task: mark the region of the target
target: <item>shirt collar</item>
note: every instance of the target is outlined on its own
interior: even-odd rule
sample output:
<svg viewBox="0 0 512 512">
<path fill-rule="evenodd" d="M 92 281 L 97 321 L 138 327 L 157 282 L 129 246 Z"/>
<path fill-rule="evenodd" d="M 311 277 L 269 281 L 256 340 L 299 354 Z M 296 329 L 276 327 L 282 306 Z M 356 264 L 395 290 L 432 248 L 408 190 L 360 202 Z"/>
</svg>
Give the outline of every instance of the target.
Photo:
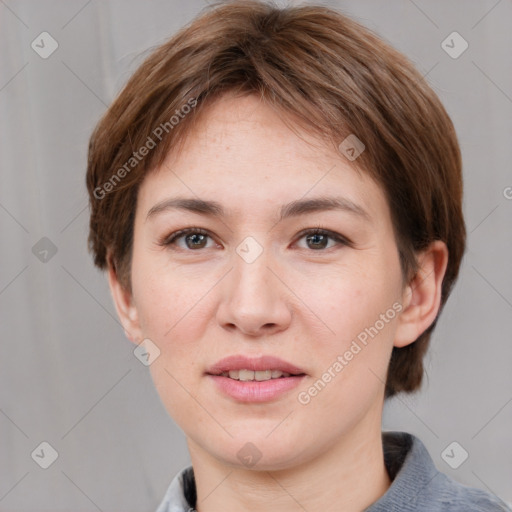
<svg viewBox="0 0 512 512">
<path fill-rule="evenodd" d="M 437 470 L 426 448 L 419 438 L 405 432 L 382 432 L 385 465 L 392 482 L 386 493 L 363 512 L 387 512 L 398 509 L 423 510 L 419 503 L 425 498 L 432 501 L 432 484 L 438 478 L 444 480 L 445 476 Z"/>
</svg>

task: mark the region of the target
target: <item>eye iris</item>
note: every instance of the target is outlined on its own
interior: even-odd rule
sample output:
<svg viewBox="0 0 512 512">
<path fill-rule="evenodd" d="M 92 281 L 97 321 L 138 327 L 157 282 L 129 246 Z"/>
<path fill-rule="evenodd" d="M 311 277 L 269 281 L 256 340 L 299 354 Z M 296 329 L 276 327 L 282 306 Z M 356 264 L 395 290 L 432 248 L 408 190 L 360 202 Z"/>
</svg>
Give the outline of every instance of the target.
<svg viewBox="0 0 512 512">
<path fill-rule="evenodd" d="M 186 235 L 187 244 L 188 246 L 188 241 L 189 241 L 195 237 L 200 237 L 201 240 L 200 240 L 199 244 L 201 244 L 201 242 L 204 242 L 206 238 L 206 235 L 195 233 L 187 236 Z M 192 245 L 194 247 L 203 247 L 203 245 L 199 245 L 193 242 Z"/>
<path fill-rule="evenodd" d="M 318 237 L 320 237 L 322 238 L 322 242 L 327 242 L 327 236 L 322 234 L 315 233 L 308 236 L 308 241 L 312 239 L 313 238 L 318 241 Z M 325 243 L 321 243 L 321 245 L 314 244 L 313 247 L 317 249 L 320 248 L 325 248 L 326 244 Z"/>
</svg>

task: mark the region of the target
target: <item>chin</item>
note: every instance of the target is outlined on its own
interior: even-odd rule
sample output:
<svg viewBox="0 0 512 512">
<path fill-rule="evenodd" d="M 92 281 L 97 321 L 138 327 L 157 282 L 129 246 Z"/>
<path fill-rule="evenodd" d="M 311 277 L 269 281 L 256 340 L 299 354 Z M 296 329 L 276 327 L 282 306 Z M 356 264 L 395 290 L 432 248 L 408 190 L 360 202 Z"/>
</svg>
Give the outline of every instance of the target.
<svg viewBox="0 0 512 512">
<path fill-rule="evenodd" d="M 258 432 L 243 428 L 244 434 L 231 439 L 223 446 L 224 450 L 220 453 L 217 453 L 217 457 L 224 460 L 227 465 L 241 469 L 245 467 L 247 469 L 271 471 L 288 469 L 297 464 L 302 452 L 298 448 L 301 442 L 302 436 L 297 437 L 290 435 L 289 431 L 282 431 L 287 435 L 279 436 L 278 431 L 269 435 L 272 429 L 261 429 Z M 226 458 L 226 454 L 234 455 Z M 247 432 L 253 432 L 248 435 Z M 273 428 L 277 425 L 274 423 Z"/>
</svg>

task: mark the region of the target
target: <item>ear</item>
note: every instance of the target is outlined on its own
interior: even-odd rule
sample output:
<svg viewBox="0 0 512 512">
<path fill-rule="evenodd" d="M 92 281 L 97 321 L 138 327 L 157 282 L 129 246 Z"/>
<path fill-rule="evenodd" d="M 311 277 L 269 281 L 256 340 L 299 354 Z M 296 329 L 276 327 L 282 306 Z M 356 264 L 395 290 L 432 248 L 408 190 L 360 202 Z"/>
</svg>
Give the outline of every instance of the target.
<svg viewBox="0 0 512 512">
<path fill-rule="evenodd" d="M 419 266 L 418 272 L 403 290 L 402 301 L 403 309 L 398 320 L 398 325 L 395 337 L 394 346 L 401 347 L 411 344 L 434 322 L 440 308 L 441 300 L 442 282 L 445 274 L 448 261 L 448 250 L 444 242 L 436 240 L 417 255 Z"/>
<path fill-rule="evenodd" d="M 137 345 L 143 338 L 137 309 L 134 303 L 132 293 L 124 288 L 118 278 L 115 267 L 109 257 L 108 274 L 108 280 L 111 293 L 118 316 L 124 329 L 125 334 L 128 339 Z"/>
</svg>

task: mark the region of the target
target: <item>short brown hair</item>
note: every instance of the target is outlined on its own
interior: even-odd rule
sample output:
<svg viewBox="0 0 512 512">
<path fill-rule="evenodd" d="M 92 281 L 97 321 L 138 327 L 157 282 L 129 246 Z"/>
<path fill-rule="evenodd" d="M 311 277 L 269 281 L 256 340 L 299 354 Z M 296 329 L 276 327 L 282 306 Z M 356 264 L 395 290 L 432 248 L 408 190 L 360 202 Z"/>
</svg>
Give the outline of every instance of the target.
<svg viewBox="0 0 512 512">
<path fill-rule="evenodd" d="M 130 273 L 133 230 L 138 188 L 147 173 L 161 164 L 170 150 L 177 150 L 205 107 L 226 93 L 255 94 L 290 121 L 337 147 L 351 133 L 364 143 L 366 148 L 357 160 L 357 166 L 369 174 L 383 188 L 390 207 L 404 278 L 409 280 L 417 271 L 416 253 L 435 239 L 447 243 L 449 260 L 442 286 L 441 311 L 457 277 L 465 246 L 466 233 L 462 209 L 462 171 L 461 156 L 453 124 L 437 96 L 407 58 L 384 42 L 371 31 L 336 11 L 317 5 L 280 8 L 269 3 L 238 0 L 214 4 L 168 41 L 154 50 L 136 71 L 97 125 L 90 139 L 86 179 L 91 209 L 89 243 L 96 265 L 102 269 L 113 265 L 123 286 L 130 290 Z M 423 357 L 437 318 L 414 343 L 402 348 L 394 348 L 389 366 L 386 389 L 387 398 L 401 391 L 410 392 L 420 388 L 423 374 Z"/>
</svg>

